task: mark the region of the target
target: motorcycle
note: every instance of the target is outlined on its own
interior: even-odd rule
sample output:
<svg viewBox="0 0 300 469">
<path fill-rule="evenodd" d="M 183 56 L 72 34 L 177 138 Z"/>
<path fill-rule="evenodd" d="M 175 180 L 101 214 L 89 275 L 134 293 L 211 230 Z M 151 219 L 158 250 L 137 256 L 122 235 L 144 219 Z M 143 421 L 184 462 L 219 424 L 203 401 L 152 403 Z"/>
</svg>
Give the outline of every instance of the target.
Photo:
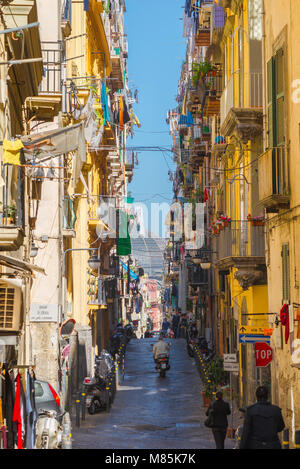
<svg viewBox="0 0 300 469">
<path fill-rule="evenodd" d="M 71 449 L 72 446 L 70 437 L 71 433 L 71 424 L 70 415 L 67 413 L 59 414 L 53 410 L 49 410 L 41 409 L 36 423 L 36 441 L 35 445 L 36 449 Z"/>
<path fill-rule="evenodd" d="M 103 379 L 94 377 L 86 377 L 83 382 L 85 394 L 85 404 L 89 414 L 92 415 L 99 411 L 104 409 L 108 411 L 110 406 L 109 399 L 109 395 L 107 390 L 105 381 Z"/>
<path fill-rule="evenodd" d="M 105 350 L 103 350 L 100 355 L 95 358 L 95 366 L 94 377 L 86 377 L 84 380 L 85 404 L 89 413 L 92 415 L 104 408 L 108 412 L 113 401 L 116 389 L 115 385 L 114 364 L 112 356 Z"/>
<path fill-rule="evenodd" d="M 190 357 L 194 357 L 194 343 L 192 339 L 191 341 L 191 339 L 187 337 L 187 350 L 188 354 Z"/>
<path fill-rule="evenodd" d="M 161 378 L 162 377 L 165 377 L 166 373 L 166 371 L 170 369 L 169 361 L 169 357 L 168 354 L 159 354 L 155 361 L 156 363 L 156 369 L 159 373 Z"/>
</svg>

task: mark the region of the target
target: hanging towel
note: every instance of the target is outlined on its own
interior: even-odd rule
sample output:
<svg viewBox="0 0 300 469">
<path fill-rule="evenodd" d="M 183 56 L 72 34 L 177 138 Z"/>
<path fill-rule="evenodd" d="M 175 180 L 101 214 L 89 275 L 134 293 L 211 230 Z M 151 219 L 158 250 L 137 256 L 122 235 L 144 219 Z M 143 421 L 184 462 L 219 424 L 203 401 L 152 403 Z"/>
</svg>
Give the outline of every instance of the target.
<svg viewBox="0 0 300 469">
<path fill-rule="evenodd" d="M 119 122 L 120 130 L 122 130 L 124 129 L 124 125 L 123 110 L 123 98 L 121 95 L 119 103 Z"/>
<path fill-rule="evenodd" d="M 22 428 L 23 419 L 22 418 L 22 408 L 21 387 L 21 376 L 19 372 L 15 380 L 16 384 L 16 389 L 14 406 L 13 413 L 13 420 L 17 425 L 17 448 L 19 449 L 23 449 Z"/>
<path fill-rule="evenodd" d="M 21 165 L 21 151 L 24 147 L 22 141 L 18 139 L 14 141 L 5 140 L 4 138 L 3 143 L 3 164 Z"/>
<path fill-rule="evenodd" d="M 7 366 L 5 369 L 5 393 L 3 403 L 3 415 L 6 421 L 7 437 L 7 449 L 14 449 L 14 441 L 15 437 L 14 432 L 13 418 L 14 398 L 14 390 L 13 381 L 10 377 Z"/>
<path fill-rule="evenodd" d="M 281 309 L 280 314 L 280 316 L 281 324 L 285 326 L 285 344 L 287 344 L 289 337 L 289 306 L 288 304 L 284 304 Z"/>
<path fill-rule="evenodd" d="M 297 318 L 296 316 L 298 326 L 297 327 L 297 339 L 300 339 L 300 309 L 297 309 Z"/>
<path fill-rule="evenodd" d="M 102 85 L 101 93 L 102 107 L 103 111 L 104 125 L 106 125 L 110 120 L 109 115 L 108 102 L 106 88 L 105 82 L 103 80 Z"/>
<path fill-rule="evenodd" d="M 27 372 L 26 391 L 26 416 L 27 420 L 26 443 L 26 449 L 34 449 L 35 445 L 35 427 L 37 416 L 37 412 L 35 407 L 34 386 L 34 381 L 29 372 Z"/>
</svg>

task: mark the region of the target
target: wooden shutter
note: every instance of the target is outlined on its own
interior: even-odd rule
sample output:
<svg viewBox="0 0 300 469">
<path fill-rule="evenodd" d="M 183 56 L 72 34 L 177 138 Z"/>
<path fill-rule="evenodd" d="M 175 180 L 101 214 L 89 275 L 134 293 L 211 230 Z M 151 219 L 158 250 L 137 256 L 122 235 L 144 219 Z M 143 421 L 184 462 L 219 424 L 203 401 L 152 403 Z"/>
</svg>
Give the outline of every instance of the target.
<svg viewBox="0 0 300 469">
<path fill-rule="evenodd" d="M 275 61 L 276 77 L 276 84 L 275 88 L 276 92 L 276 146 L 284 145 L 285 141 L 285 107 L 284 84 L 284 52 L 283 47 L 276 52 Z"/>
<path fill-rule="evenodd" d="M 290 265 L 289 258 L 289 245 L 290 244 L 286 243 L 282 245 L 281 257 L 282 255 L 282 299 L 283 303 L 289 303 L 290 301 L 290 268 L 289 263 Z"/>
<path fill-rule="evenodd" d="M 267 64 L 267 121 L 268 143 L 268 148 L 271 148 L 275 146 L 276 134 L 275 135 L 276 129 L 275 122 L 275 108 L 274 104 L 275 92 L 275 61 L 273 57 Z"/>
</svg>

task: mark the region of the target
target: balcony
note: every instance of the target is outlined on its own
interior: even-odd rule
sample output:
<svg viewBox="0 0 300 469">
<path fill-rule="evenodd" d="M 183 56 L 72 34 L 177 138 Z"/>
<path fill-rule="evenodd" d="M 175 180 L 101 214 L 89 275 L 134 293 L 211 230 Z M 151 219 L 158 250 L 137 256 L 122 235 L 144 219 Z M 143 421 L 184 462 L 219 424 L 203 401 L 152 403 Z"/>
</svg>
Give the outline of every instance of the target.
<svg viewBox="0 0 300 469">
<path fill-rule="evenodd" d="M 219 71 L 214 71 L 210 72 L 203 78 L 205 89 L 205 93 L 206 99 L 203 108 L 203 115 L 209 117 L 220 114 L 220 99 L 222 94 L 223 88 L 223 81 L 222 72 L 218 70 Z"/>
<path fill-rule="evenodd" d="M 216 265 L 219 270 L 226 270 L 230 268 L 236 268 L 235 277 L 244 289 L 246 289 L 255 284 L 266 284 L 266 278 L 265 252 L 264 235 L 264 226 L 252 226 L 249 221 L 232 221 L 229 226 L 224 228 L 217 237 L 216 248 Z"/>
<path fill-rule="evenodd" d="M 117 47 L 112 47 L 110 52 L 111 54 L 111 76 L 110 87 L 113 93 L 123 88 L 124 85 L 123 80 L 123 74 L 124 66 L 123 62 L 122 51 L 119 43 L 115 46 Z"/>
<path fill-rule="evenodd" d="M 198 29 L 195 38 L 195 44 L 197 47 L 200 46 L 206 47 L 210 45 L 210 28 L 200 28 L 202 29 Z"/>
<path fill-rule="evenodd" d="M 235 131 L 245 144 L 251 139 L 262 133 L 263 123 L 263 84 L 261 72 L 252 72 L 248 74 L 243 74 L 238 71 L 233 73 L 221 96 L 220 107 L 220 128 L 222 136 L 230 136 Z"/>
<path fill-rule="evenodd" d="M 62 70 L 62 57 L 61 42 L 42 42 L 42 53 L 43 59 L 44 75 L 39 87 L 39 95 L 37 96 L 27 98 L 25 104 L 30 117 L 34 117 L 35 120 L 52 121 L 54 117 L 58 115 L 59 111 L 61 110 L 62 96 L 61 74 Z"/>
<path fill-rule="evenodd" d="M 25 235 L 24 230 L 24 224 L 23 215 L 24 213 L 21 207 L 21 203 L 17 208 L 14 204 L 10 205 L 1 205 L 0 222 L 0 251 L 11 251 L 18 250 L 23 244 Z"/>
<path fill-rule="evenodd" d="M 208 286 L 208 270 L 201 269 L 198 265 L 194 265 L 189 268 L 188 273 L 188 281 L 189 285 L 199 286 L 206 287 Z"/>
<path fill-rule="evenodd" d="M 220 120 L 219 116 L 215 116 L 212 118 L 211 129 L 211 141 L 212 155 L 217 156 L 218 156 L 225 152 L 228 143 L 228 139 L 227 138 L 222 136 L 220 130 Z"/>
<path fill-rule="evenodd" d="M 259 192 L 259 204 L 266 208 L 266 212 L 275 213 L 279 211 L 279 209 L 285 209 L 289 207 L 290 197 L 289 170 L 289 149 L 283 146 L 268 149 L 258 160 Z"/>
</svg>

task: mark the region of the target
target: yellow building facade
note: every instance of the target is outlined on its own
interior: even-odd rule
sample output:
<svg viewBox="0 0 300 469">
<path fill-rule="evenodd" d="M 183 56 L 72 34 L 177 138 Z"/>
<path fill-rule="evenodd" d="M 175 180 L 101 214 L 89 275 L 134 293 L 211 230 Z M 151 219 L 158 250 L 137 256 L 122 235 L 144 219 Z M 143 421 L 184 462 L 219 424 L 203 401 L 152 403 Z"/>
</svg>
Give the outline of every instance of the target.
<svg viewBox="0 0 300 469">
<path fill-rule="evenodd" d="M 299 253 L 297 242 L 300 227 L 299 222 L 299 189 L 298 180 L 299 166 L 297 162 L 299 151 L 299 86 L 300 66 L 298 58 L 299 50 L 299 36 L 297 29 L 300 13 L 300 5 L 296 0 L 289 3 L 277 0 L 272 2 L 264 1 L 264 24 L 265 112 L 264 151 L 259 160 L 259 199 L 267 214 L 266 231 L 266 246 L 268 273 L 269 305 L 270 326 L 275 327 L 272 342 L 274 357 L 272 364 L 272 398 L 283 409 L 286 425 L 290 430 L 290 440 L 294 442 L 295 432 L 299 427 L 299 348 L 299 279 L 298 275 Z"/>
</svg>

